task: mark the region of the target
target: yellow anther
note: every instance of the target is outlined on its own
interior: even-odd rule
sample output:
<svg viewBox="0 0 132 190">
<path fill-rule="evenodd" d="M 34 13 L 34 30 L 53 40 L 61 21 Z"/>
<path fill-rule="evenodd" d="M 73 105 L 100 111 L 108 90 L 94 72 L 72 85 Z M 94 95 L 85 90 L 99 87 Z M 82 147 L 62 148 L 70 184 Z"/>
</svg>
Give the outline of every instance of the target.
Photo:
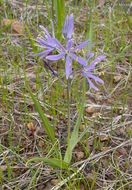
<svg viewBox="0 0 132 190">
<path fill-rule="evenodd" d="M 61 59 L 64 61 L 64 58 Z"/>
<path fill-rule="evenodd" d="M 80 50 L 78 49 L 74 50 L 77 52 Z"/>
<path fill-rule="evenodd" d="M 84 56 L 84 50 L 82 48 L 82 52 Z"/>
<path fill-rule="evenodd" d="M 96 58 L 99 60 L 100 60 L 100 58 Z"/>
<path fill-rule="evenodd" d="M 103 71 L 99 73 L 99 76 L 104 75 L 104 72 Z"/>
<path fill-rule="evenodd" d="M 96 65 L 98 62 L 93 63 Z"/>
<path fill-rule="evenodd" d="M 71 48 L 71 50 L 75 48 L 71 47 L 70 50 Z"/>
<path fill-rule="evenodd" d="M 102 67 L 105 67 L 103 66 L 105 65 L 101 64 Z"/>
<path fill-rule="evenodd" d="M 38 34 L 38 37 L 42 36 L 40 35 L 42 34 Z"/>
</svg>

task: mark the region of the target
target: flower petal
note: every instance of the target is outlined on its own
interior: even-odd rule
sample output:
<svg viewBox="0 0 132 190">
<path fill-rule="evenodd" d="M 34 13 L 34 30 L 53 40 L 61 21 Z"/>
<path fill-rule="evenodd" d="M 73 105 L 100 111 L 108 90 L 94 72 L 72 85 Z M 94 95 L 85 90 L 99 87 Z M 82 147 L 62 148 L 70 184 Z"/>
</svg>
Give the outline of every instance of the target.
<svg viewBox="0 0 132 190">
<path fill-rule="evenodd" d="M 94 73 L 93 74 L 89 73 L 85 73 L 87 76 L 95 80 L 96 81 L 100 82 L 100 83 L 104 84 L 104 81 L 101 79 L 93 75 Z"/>
<path fill-rule="evenodd" d="M 55 49 L 53 47 L 52 49 L 46 50 L 45 51 L 41 57 L 40 56 L 39 60 L 46 56 L 47 55 Z"/>
<path fill-rule="evenodd" d="M 88 70 L 88 71 L 93 69 L 97 64 L 103 60 L 106 56 L 100 55 L 102 56 L 98 56 L 95 60 L 90 63 L 90 66 L 89 64 L 86 68 L 85 66 L 86 70 Z"/>
<path fill-rule="evenodd" d="M 66 49 L 69 51 L 72 46 L 72 40 L 68 40 Z"/>
<path fill-rule="evenodd" d="M 44 46 L 52 48 L 52 43 L 51 45 L 43 40 L 44 39 L 38 38 L 37 37 L 37 41 Z"/>
<path fill-rule="evenodd" d="M 40 29 L 42 29 L 44 31 L 48 38 L 51 38 L 50 34 L 48 32 L 45 27 L 44 27 L 41 25 L 39 25 Z"/>
<path fill-rule="evenodd" d="M 69 16 L 68 23 L 67 34 L 67 38 L 70 39 L 73 31 L 74 26 L 73 19 L 73 13 Z"/>
<path fill-rule="evenodd" d="M 84 42 L 79 45 L 78 45 L 74 48 L 71 50 L 73 52 L 78 49 L 80 50 L 81 49 L 85 47 L 90 41 L 91 40 L 88 40 Z"/>
<path fill-rule="evenodd" d="M 68 78 L 71 73 L 71 61 L 68 55 L 66 55 L 65 69 L 66 71 L 66 77 L 68 80 Z"/>
<path fill-rule="evenodd" d="M 65 49 L 56 38 L 54 40 L 57 46 L 65 52 L 66 50 Z"/>
<path fill-rule="evenodd" d="M 88 82 L 91 88 L 96 89 L 94 90 L 98 91 L 98 89 L 87 76 L 82 73 L 84 77 L 88 80 Z"/>
<path fill-rule="evenodd" d="M 47 53 L 49 53 L 54 50 L 53 47 L 52 49 L 48 49 L 43 51 L 42 52 L 30 55 L 28 56 L 36 56 L 43 55 L 47 55 Z"/>
<path fill-rule="evenodd" d="M 91 64 L 95 64 L 95 65 L 102 61 L 106 56 L 102 55 L 98 56 L 95 60 L 91 62 Z"/>
<path fill-rule="evenodd" d="M 88 64 L 89 58 L 94 56 L 94 53 L 91 53 L 91 49 L 94 45 L 95 44 L 90 45 L 89 50 L 87 61 Z"/>
<path fill-rule="evenodd" d="M 86 64 L 86 60 L 80 57 L 79 57 L 72 53 L 69 53 L 69 56 L 77 62 L 78 62 L 83 65 L 85 66 Z"/>
<path fill-rule="evenodd" d="M 91 81 L 88 77 L 86 77 L 89 83 L 90 87 L 96 90 L 97 92 L 98 90 L 98 89 Z"/>
<path fill-rule="evenodd" d="M 65 19 L 64 24 L 62 28 L 62 33 L 63 35 L 67 34 L 68 21 L 69 16 L 67 15 Z"/>
<path fill-rule="evenodd" d="M 58 60 L 65 56 L 65 55 L 64 51 L 63 53 L 61 53 L 57 55 L 50 55 L 46 57 L 46 59 L 51 60 Z"/>
</svg>

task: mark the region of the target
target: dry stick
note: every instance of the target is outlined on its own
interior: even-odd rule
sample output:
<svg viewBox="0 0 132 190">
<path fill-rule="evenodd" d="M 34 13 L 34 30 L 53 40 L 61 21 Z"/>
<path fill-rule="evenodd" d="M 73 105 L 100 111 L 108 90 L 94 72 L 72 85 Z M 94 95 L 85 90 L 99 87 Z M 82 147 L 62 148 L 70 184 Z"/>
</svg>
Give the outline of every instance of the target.
<svg viewBox="0 0 132 190">
<path fill-rule="evenodd" d="M 85 165 L 87 165 L 89 161 L 90 161 L 97 158 L 97 157 L 101 157 L 99 159 L 105 155 L 106 154 L 117 149 L 118 148 L 124 146 L 128 144 L 132 141 L 132 138 L 130 139 L 127 141 L 126 141 L 115 147 L 105 151 L 102 153 L 102 152 L 93 156 L 88 158 L 88 159 L 82 161 L 76 164 L 76 166 L 82 164 L 80 168 L 78 169 L 76 173 L 74 173 L 69 177 L 66 179 L 62 181 L 57 185 L 52 188 L 51 190 L 57 190 L 61 187 L 66 183 L 67 183 L 67 181 L 71 179 L 85 167 Z"/>
<path fill-rule="evenodd" d="M 99 104 L 86 104 L 85 107 L 90 107 L 90 106 L 98 108 L 102 108 L 102 107 L 108 110 L 112 109 L 111 108 L 111 106 L 107 106 L 103 105 L 103 106 Z M 116 109 L 121 109 L 128 110 L 128 107 L 123 108 L 125 107 L 121 106 L 120 106 Z"/>
</svg>

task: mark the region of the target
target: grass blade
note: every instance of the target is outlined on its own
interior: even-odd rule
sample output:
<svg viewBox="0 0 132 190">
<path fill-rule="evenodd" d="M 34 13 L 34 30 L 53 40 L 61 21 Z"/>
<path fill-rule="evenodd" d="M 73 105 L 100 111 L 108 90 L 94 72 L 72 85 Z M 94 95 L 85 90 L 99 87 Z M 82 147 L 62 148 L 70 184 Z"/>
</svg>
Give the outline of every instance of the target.
<svg viewBox="0 0 132 190">
<path fill-rule="evenodd" d="M 32 98 L 32 99 L 39 114 L 41 118 L 45 128 L 49 136 L 53 143 L 55 143 L 54 130 L 49 124 L 49 122 L 45 115 L 44 114 L 40 104 L 36 99 L 30 89 L 29 86 L 27 86 L 28 88 L 29 93 Z"/>
<path fill-rule="evenodd" d="M 62 33 L 62 27 L 64 23 L 65 15 L 65 4 L 64 0 L 54 0 L 55 14 L 56 12 L 57 22 L 58 33 L 57 37 L 60 39 L 61 39 Z"/>
<path fill-rule="evenodd" d="M 57 168 L 66 169 L 68 165 L 66 165 L 68 164 L 61 159 L 53 158 L 44 158 L 36 157 L 34 158 L 33 158 L 29 160 L 28 161 L 26 164 L 26 166 L 27 166 L 29 162 L 37 161 L 38 161 L 42 162 L 47 163 L 54 168 Z"/>
</svg>

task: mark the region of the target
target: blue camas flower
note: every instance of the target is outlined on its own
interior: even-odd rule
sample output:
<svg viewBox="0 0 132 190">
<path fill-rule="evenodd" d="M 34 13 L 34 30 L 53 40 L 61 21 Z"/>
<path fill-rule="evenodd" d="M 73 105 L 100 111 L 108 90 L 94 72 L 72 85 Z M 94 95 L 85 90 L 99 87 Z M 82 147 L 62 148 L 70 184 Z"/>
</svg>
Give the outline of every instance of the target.
<svg viewBox="0 0 132 190">
<path fill-rule="evenodd" d="M 99 56 L 87 66 L 85 66 L 80 69 L 80 73 L 86 78 L 91 88 L 96 89 L 94 90 L 98 91 L 98 88 L 92 83 L 91 79 L 92 79 L 103 84 L 104 84 L 104 81 L 98 77 L 94 75 L 100 75 L 100 73 L 98 72 L 93 72 L 93 71 L 98 63 L 102 61 L 105 57 L 106 56 L 101 55 Z M 90 57 L 94 56 L 90 53 L 90 49 L 89 52 L 88 58 L 86 62 L 88 62 Z"/>
<path fill-rule="evenodd" d="M 82 43 L 74 48 L 72 48 L 72 39 L 68 40 L 67 44 L 66 49 L 63 47 L 57 39 L 54 39 L 57 47 L 59 48 L 60 53 L 57 55 L 50 55 L 46 57 L 46 59 L 51 60 L 58 60 L 64 58 L 65 58 L 65 64 L 66 76 L 67 80 L 69 76 L 72 72 L 71 58 L 77 62 L 84 66 L 86 65 L 86 60 L 78 56 L 73 53 L 74 52 L 77 50 L 80 50 L 86 46 L 89 42 L 89 40 L 86 41 Z"/>
<path fill-rule="evenodd" d="M 102 55 L 97 57 L 97 58 L 88 65 L 89 59 L 95 54 L 91 53 L 91 49 L 94 44 L 90 46 L 87 59 L 86 60 L 83 58 L 76 55 L 77 51 L 83 49 L 89 42 L 89 40 L 88 40 L 73 48 L 72 45 L 73 39 L 71 39 L 72 34 L 74 26 L 73 19 L 73 14 L 69 15 L 71 16 L 66 16 L 66 17 L 62 30 L 62 34 L 68 39 L 67 44 L 65 49 L 61 44 L 55 37 L 53 23 L 51 20 L 52 25 L 52 29 L 53 33 L 51 38 L 51 36 L 48 32 L 45 27 L 41 26 L 42 25 L 39 26 L 42 31 L 41 35 L 39 37 L 38 35 L 37 42 L 38 42 L 37 46 L 41 48 L 44 48 L 44 51 L 41 52 L 33 55 L 34 56 L 40 56 L 39 60 L 40 59 L 41 59 L 46 56 L 47 56 L 46 59 L 50 60 L 54 60 L 65 59 L 65 65 L 66 77 L 67 79 L 71 77 L 74 72 L 74 70 L 72 73 L 72 63 L 71 59 L 81 64 L 82 68 L 75 70 L 75 72 L 78 72 L 82 74 L 87 79 L 90 86 L 92 88 L 96 90 L 98 90 L 98 89 L 93 83 L 91 80 L 92 79 L 103 84 L 104 83 L 102 79 L 101 79 L 96 75 L 100 74 L 98 72 L 94 72 L 95 69 L 97 64 L 105 58 L 106 57 Z M 46 69 L 48 69 L 56 76 L 58 76 L 58 73 L 51 68 L 47 62 L 43 60 L 43 63 Z M 56 55 L 48 55 L 54 50 L 55 50 L 59 53 Z"/>
<path fill-rule="evenodd" d="M 51 20 L 52 25 L 52 29 L 53 35 L 52 33 L 53 37 L 51 37 L 47 30 L 46 29 L 46 28 L 41 25 L 39 26 L 42 31 L 40 35 L 38 35 L 37 40 L 37 41 L 38 44 L 35 45 L 41 48 L 44 48 L 45 50 L 39 53 L 31 55 L 32 56 L 40 56 L 40 55 L 42 56 L 38 59 L 41 59 L 50 53 L 56 48 L 56 44 L 54 40 L 55 39 L 54 30 L 53 23 Z"/>
</svg>

